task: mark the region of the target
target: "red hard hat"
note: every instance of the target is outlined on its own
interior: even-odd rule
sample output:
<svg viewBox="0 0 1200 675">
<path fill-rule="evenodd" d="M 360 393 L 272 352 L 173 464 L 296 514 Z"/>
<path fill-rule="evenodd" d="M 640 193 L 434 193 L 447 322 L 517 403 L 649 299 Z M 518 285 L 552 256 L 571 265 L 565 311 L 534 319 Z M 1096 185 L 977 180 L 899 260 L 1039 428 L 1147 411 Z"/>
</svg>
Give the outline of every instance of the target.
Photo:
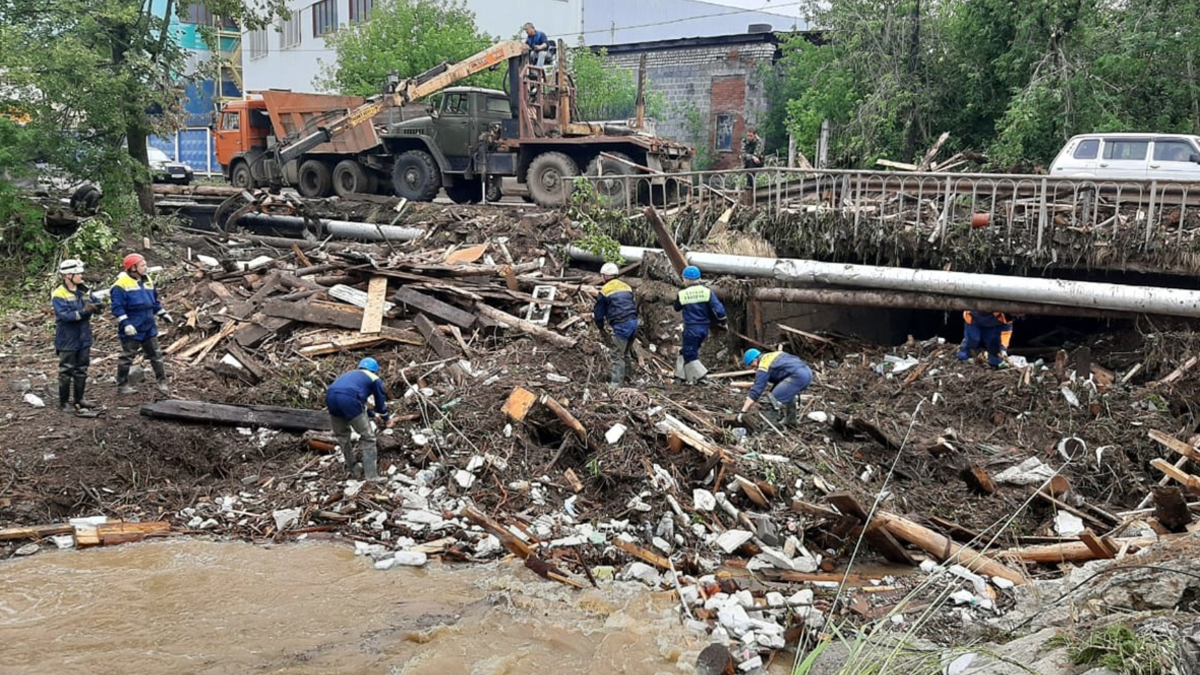
<svg viewBox="0 0 1200 675">
<path fill-rule="evenodd" d="M 136 266 L 136 265 L 145 261 L 144 257 L 139 254 L 133 253 L 126 256 L 123 261 L 123 267 L 125 271 L 128 271 Z"/>
</svg>

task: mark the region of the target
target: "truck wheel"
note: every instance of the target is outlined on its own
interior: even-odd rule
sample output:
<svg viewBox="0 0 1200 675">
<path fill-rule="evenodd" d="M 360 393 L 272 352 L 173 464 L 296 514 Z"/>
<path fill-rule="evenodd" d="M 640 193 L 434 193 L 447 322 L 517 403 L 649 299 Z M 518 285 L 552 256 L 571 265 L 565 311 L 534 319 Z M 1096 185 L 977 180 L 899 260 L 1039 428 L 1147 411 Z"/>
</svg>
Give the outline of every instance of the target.
<svg viewBox="0 0 1200 675">
<path fill-rule="evenodd" d="M 308 198 L 315 198 L 326 197 L 332 194 L 333 186 L 332 175 L 328 165 L 318 159 L 311 159 L 302 163 L 299 168 L 297 178 L 298 183 L 297 188 L 301 195 Z"/>
<path fill-rule="evenodd" d="M 393 186 L 397 196 L 412 201 L 432 201 L 441 185 L 441 175 L 434 158 L 427 152 L 420 150 L 410 150 L 396 157 L 393 168 Z"/>
<path fill-rule="evenodd" d="M 576 163 L 568 156 L 562 153 L 550 151 L 542 154 L 533 159 L 527 173 L 528 188 L 533 199 L 539 205 L 545 207 L 558 207 L 566 204 L 571 194 L 572 182 L 579 172 Z"/>
<path fill-rule="evenodd" d="M 638 204 L 641 191 L 639 187 L 640 181 L 621 177 L 634 175 L 634 170 L 627 164 L 598 156 L 588 164 L 587 175 L 593 177 L 600 176 L 598 180 L 593 181 L 598 195 L 602 203 L 606 206 L 614 208 L 625 206 L 627 201 L 626 194 L 630 195 L 629 202 L 632 206 Z M 628 156 L 622 153 L 608 153 L 627 162 L 633 162 Z M 608 176 L 614 177 L 609 180 Z"/>
<path fill-rule="evenodd" d="M 479 179 L 469 180 L 458 178 L 453 184 L 444 186 L 448 197 L 457 204 L 467 204 L 478 203 L 481 198 L 481 184 Z"/>
<path fill-rule="evenodd" d="M 231 174 L 230 182 L 233 187 L 244 189 L 252 189 L 255 185 L 249 165 L 243 161 L 239 161 L 234 167 Z"/>
<path fill-rule="evenodd" d="M 356 193 L 363 194 L 369 194 L 373 192 L 373 182 L 365 168 L 356 161 L 347 159 L 341 161 L 335 166 L 332 174 L 333 188 L 337 195 L 344 198 Z"/>
</svg>

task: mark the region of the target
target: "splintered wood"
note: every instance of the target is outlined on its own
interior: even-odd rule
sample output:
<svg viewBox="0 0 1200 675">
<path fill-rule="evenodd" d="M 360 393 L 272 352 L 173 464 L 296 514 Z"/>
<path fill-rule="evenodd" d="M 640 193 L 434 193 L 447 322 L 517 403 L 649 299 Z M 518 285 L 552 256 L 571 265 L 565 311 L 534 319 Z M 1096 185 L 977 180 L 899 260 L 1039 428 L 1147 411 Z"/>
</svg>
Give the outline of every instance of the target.
<svg viewBox="0 0 1200 675">
<path fill-rule="evenodd" d="M 383 315 L 385 310 L 385 303 L 388 281 L 386 277 L 378 276 L 370 278 L 366 305 L 361 324 L 360 332 L 365 334 L 378 333 L 382 330 Z"/>
</svg>

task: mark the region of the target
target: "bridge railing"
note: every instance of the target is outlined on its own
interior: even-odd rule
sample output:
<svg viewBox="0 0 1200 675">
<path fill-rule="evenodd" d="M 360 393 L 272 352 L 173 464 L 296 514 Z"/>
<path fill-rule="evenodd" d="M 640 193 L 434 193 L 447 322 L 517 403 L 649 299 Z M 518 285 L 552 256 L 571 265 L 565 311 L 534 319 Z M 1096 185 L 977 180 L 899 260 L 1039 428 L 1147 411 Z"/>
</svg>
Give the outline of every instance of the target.
<svg viewBox="0 0 1200 675">
<path fill-rule="evenodd" d="M 624 172 L 587 177 L 611 207 L 635 213 L 649 203 L 661 211 L 692 207 L 713 210 L 748 203 L 777 214 L 833 214 L 855 229 L 873 228 L 883 233 L 899 229 L 922 235 L 931 245 L 972 228 L 990 228 L 990 238 L 1002 240 L 1006 246 L 1040 254 L 1063 235 L 1144 250 L 1167 246 L 1200 245 L 1200 203 L 1200 182 L 1049 177 L 1041 175 L 875 171 L 774 168 L 653 174 L 629 166 Z"/>
</svg>

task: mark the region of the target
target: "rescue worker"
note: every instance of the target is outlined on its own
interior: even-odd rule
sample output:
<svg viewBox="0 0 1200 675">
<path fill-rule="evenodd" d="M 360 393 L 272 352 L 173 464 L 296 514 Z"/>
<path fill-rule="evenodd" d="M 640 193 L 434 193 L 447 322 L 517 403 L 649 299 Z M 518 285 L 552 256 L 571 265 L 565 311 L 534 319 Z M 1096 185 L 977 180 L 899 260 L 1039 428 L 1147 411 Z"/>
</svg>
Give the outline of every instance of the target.
<svg viewBox="0 0 1200 675">
<path fill-rule="evenodd" d="M 762 139 L 758 136 L 755 127 L 750 127 L 741 143 L 741 157 L 744 169 L 755 169 L 762 168 L 763 164 L 764 144 Z M 745 201 L 747 205 L 753 204 L 753 193 L 755 186 L 755 173 L 746 173 L 747 191 Z"/>
<path fill-rule="evenodd" d="M 675 376 L 676 381 L 684 381 L 688 384 L 707 384 L 707 370 L 699 360 L 700 348 L 708 335 L 710 326 L 714 321 L 719 325 L 723 326 L 726 319 L 726 312 L 715 292 L 700 283 L 701 273 L 696 266 L 687 266 L 682 273 L 685 287 L 678 292 L 678 296 L 673 305 L 676 311 L 682 312 L 684 327 L 680 354 L 677 358 Z"/>
<path fill-rule="evenodd" d="M 58 268 L 63 281 L 52 293 L 52 305 L 56 321 L 55 350 L 59 360 L 59 407 L 62 412 L 73 412 L 76 407 L 81 410 L 92 410 L 95 406 L 84 398 L 90 358 L 90 350 L 93 340 L 90 321 L 93 315 L 100 310 L 101 302 L 84 284 L 82 275 L 86 271 L 83 261 L 76 259 L 65 259 Z M 74 388 L 74 407 L 70 404 L 72 384 Z"/>
<path fill-rule="evenodd" d="M 618 279 L 619 269 L 615 263 L 605 263 L 600 271 L 604 283 L 597 297 L 594 309 L 594 321 L 599 331 L 604 332 L 606 319 L 612 329 L 611 370 L 610 384 L 620 387 L 626 375 L 632 370 L 632 361 L 634 338 L 638 326 L 637 309 L 632 289 L 628 284 Z"/>
<path fill-rule="evenodd" d="M 377 415 L 385 426 L 391 426 L 391 415 L 386 406 L 386 395 L 384 381 L 378 376 L 379 364 L 375 359 L 368 357 L 361 360 L 356 369 L 339 376 L 327 389 L 326 404 L 330 414 L 333 430 L 338 443 L 342 450 L 347 470 L 352 476 L 362 476 L 371 481 L 378 480 L 376 435 L 371 421 Z M 351 443 L 351 429 L 360 435 L 361 463 L 355 461 L 355 456 Z M 374 409 L 367 407 L 367 402 L 373 398 Z"/>
<path fill-rule="evenodd" d="M 536 29 L 530 21 L 524 24 L 523 29 L 527 36 L 526 43 L 530 50 L 531 60 L 539 67 L 544 67 L 549 57 L 550 51 L 550 43 L 545 33 Z"/>
<path fill-rule="evenodd" d="M 122 349 L 118 364 L 117 377 L 118 394 L 125 395 L 136 393 L 136 389 L 129 385 L 129 373 L 134 359 L 140 350 L 150 362 L 157 381 L 156 389 L 165 394 L 169 394 L 162 352 L 158 339 L 157 319 L 160 318 L 168 324 L 173 323 L 173 318 L 161 304 L 152 280 L 147 276 L 147 263 L 142 255 L 134 253 L 126 256 L 123 261 L 124 270 L 118 277 L 111 290 L 112 312 L 118 323 L 118 335 Z"/>
<path fill-rule="evenodd" d="M 746 367 L 753 367 L 757 369 L 755 381 L 748 393 L 737 419 L 739 423 L 743 421 L 744 414 L 758 401 L 769 385 L 774 385 L 771 392 L 767 394 L 768 405 L 763 407 L 762 416 L 774 426 L 780 422 L 780 412 L 784 413 L 783 420 L 785 425 L 794 426 L 798 425 L 798 395 L 812 383 L 812 372 L 808 365 L 797 357 L 778 350 L 764 354 L 757 349 L 749 349 L 744 354 L 743 361 Z"/>
<path fill-rule="evenodd" d="M 982 347 L 988 353 L 988 364 L 993 368 L 1000 368 L 1006 366 L 1007 349 L 1012 336 L 1013 321 L 1002 312 L 977 312 L 968 310 L 963 312 L 964 326 L 964 338 L 957 356 L 960 361 L 969 360 L 971 352 Z"/>
</svg>

